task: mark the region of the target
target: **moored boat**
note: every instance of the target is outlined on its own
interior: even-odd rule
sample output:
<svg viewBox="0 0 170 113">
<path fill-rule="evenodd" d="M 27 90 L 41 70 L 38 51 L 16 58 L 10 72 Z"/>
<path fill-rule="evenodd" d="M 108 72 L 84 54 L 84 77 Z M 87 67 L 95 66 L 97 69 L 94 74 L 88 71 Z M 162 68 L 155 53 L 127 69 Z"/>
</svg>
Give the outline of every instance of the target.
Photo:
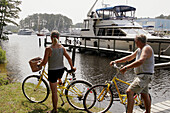
<svg viewBox="0 0 170 113">
<path fill-rule="evenodd" d="M 94 11 L 92 11 L 93 7 L 94 7 L 98 0 L 96 0 L 95 4 L 94 4 L 90 10 L 87 15 L 87 19 L 84 19 L 84 27 L 85 28 L 81 29 L 81 37 L 98 37 L 103 38 L 122 39 L 129 39 L 133 40 L 136 36 L 137 35 L 142 34 L 146 35 L 149 40 L 165 41 L 168 40 L 170 41 L 170 39 L 164 38 L 166 37 L 153 36 L 149 33 L 143 29 L 143 28 L 140 24 L 135 21 L 136 19 L 135 14 L 136 8 L 131 6 L 125 5 L 121 5 L 110 7 L 106 7 L 97 9 Z M 126 51 L 131 50 L 132 45 L 133 47 L 133 42 L 131 41 L 124 41 L 116 40 L 116 44 L 115 49 L 128 50 Z M 113 48 L 113 40 L 109 40 L 103 39 L 104 40 L 100 40 L 100 47 L 107 48 Z M 98 40 L 96 39 L 89 38 L 86 41 L 82 39 L 81 42 L 84 45 L 90 46 L 94 46 L 98 45 Z M 163 43 L 161 46 L 161 50 L 167 50 L 162 52 L 164 53 L 162 54 L 170 55 L 170 50 L 169 43 Z M 158 54 L 159 44 L 152 43 L 148 43 L 153 47 L 155 53 Z"/>
<path fill-rule="evenodd" d="M 48 29 L 44 28 L 39 32 L 38 31 L 37 36 L 41 36 L 50 35 L 50 33 Z"/>
<path fill-rule="evenodd" d="M 18 31 L 18 35 L 31 35 L 33 32 L 33 30 L 29 29 L 21 29 Z"/>
</svg>

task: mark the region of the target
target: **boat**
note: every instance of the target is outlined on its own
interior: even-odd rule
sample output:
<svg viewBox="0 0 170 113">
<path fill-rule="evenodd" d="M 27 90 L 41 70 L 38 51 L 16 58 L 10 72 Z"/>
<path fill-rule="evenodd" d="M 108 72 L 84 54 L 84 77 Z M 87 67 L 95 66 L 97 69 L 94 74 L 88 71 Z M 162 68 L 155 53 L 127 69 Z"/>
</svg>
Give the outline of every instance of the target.
<svg viewBox="0 0 170 113">
<path fill-rule="evenodd" d="M 143 29 L 143 28 L 140 24 L 135 21 L 136 19 L 135 14 L 136 8 L 131 6 L 125 5 L 119 5 L 111 7 L 112 6 L 106 7 L 108 6 L 104 7 L 94 10 L 96 11 L 92 11 L 94 7 L 98 0 L 96 0 L 96 1 L 91 8 L 88 13 L 86 19 L 84 19 L 84 28 L 81 29 L 80 34 L 81 37 L 85 37 L 89 38 L 85 40 L 83 38 L 80 40 L 82 44 L 83 45 L 96 47 L 98 44 L 98 39 L 94 39 L 93 37 L 97 38 L 98 37 L 102 38 L 106 38 L 109 40 L 104 39 L 100 39 L 99 47 L 106 48 L 110 49 L 115 47 L 115 49 L 130 51 L 134 51 L 132 50 L 133 44 L 134 46 L 133 41 L 126 41 L 129 40 L 134 40 L 136 36 L 137 35 L 142 34 L 146 35 L 148 39 L 157 40 L 161 41 L 168 40 L 170 41 L 170 39 L 165 38 L 163 37 L 153 36 L 149 33 Z M 170 55 L 170 50 L 169 43 L 163 43 L 161 46 L 161 50 L 167 50 L 162 54 Z M 153 47 L 155 53 L 158 54 L 159 50 L 159 44 L 152 43 L 148 43 Z M 109 39 L 109 38 L 114 39 L 116 39 L 116 45 L 114 45 L 114 41 Z M 120 40 L 123 39 L 124 41 Z M 169 47 L 168 49 L 166 48 Z"/>
<path fill-rule="evenodd" d="M 41 31 L 37 33 L 37 36 L 43 36 L 50 35 L 50 34 L 49 30 L 44 27 Z"/>
<path fill-rule="evenodd" d="M 18 31 L 18 35 L 31 35 L 33 32 L 33 30 L 29 29 L 21 29 Z"/>
<path fill-rule="evenodd" d="M 154 35 L 155 34 L 154 27 L 153 25 L 143 25 L 143 29 L 145 30 L 152 35 Z"/>
<path fill-rule="evenodd" d="M 7 35 L 9 35 L 13 34 L 11 31 L 7 30 L 6 29 L 3 33 Z"/>
</svg>

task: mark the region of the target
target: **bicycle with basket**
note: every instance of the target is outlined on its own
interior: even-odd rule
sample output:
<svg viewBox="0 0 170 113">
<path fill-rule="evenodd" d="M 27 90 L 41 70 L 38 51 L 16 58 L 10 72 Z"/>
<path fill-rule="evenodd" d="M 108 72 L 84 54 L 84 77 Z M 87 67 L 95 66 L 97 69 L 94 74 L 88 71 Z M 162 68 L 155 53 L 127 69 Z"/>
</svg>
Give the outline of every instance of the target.
<svg viewBox="0 0 170 113">
<path fill-rule="evenodd" d="M 33 59 L 29 62 L 31 67 L 32 71 L 35 72 L 39 71 L 39 74 L 33 74 L 26 77 L 22 83 L 22 90 L 24 95 L 30 102 L 37 103 L 41 103 L 45 101 L 48 97 L 50 93 L 50 89 L 48 83 L 47 84 L 48 76 L 44 65 L 43 68 L 37 67 L 38 62 L 42 59 L 38 58 L 34 58 L 36 59 Z M 91 83 L 88 82 L 84 80 L 76 80 L 74 70 L 67 70 L 67 68 L 65 68 L 66 74 L 64 81 L 62 85 L 58 84 L 57 87 L 58 91 L 57 91 L 62 101 L 61 107 L 62 106 L 66 103 L 62 97 L 65 96 L 66 98 L 68 103 L 74 108 L 80 110 L 84 110 L 83 101 L 85 93 L 90 87 L 92 87 Z M 70 76 L 71 78 L 68 77 Z"/>
</svg>

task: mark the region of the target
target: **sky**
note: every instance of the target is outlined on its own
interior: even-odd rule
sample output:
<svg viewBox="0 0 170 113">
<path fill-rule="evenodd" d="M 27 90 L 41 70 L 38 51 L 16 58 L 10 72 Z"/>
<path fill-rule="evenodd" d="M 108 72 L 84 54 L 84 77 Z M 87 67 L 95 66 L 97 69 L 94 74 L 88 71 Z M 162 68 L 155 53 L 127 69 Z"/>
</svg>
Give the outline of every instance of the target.
<svg viewBox="0 0 170 113">
<path fill-rule="evenodd" d="M 25 19 L 28 15 L 32 15 L 36 13 L 40 13 L 57 14 L 61 14 L 68 17 L 68 18 L 72 19 L 73 23 L 74 24 L 78 23 L 83 22 L 83 19 L 87 18 L 87 14 L 90 9 L 96 0 L 21 0 L 22 2 L 22 4 L 18 7 L 20 7 L 22 11 L 19 14 L 20 19 L 16 19 L 17 22 L 18 24 L 21 19 Z M 97 4 L 96 5 L 93 10 L 97 9 L 102 7 L 102 2 L 105 4 L 110 4 L 110 6 L 121 5 L 127 5 L 132 6 L 136 8 L 136 17 L 139 18 L 149 17 L 152 18 L 159 16 L 162 14 L 166 16 L 170 15 L 170 0 L 98 0 Z"/>
</svg>

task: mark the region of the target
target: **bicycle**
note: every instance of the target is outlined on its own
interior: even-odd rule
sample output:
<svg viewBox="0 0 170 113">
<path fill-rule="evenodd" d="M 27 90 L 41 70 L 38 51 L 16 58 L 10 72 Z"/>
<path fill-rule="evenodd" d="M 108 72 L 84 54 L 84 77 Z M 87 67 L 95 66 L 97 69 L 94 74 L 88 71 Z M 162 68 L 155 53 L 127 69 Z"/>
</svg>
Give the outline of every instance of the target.
<svg viewBox="0 0 170 113">
<path fill-rule="evenodd" d="M 117 67 L 116 63 L 114 66 L 117 70 L 117 72 L 111 81 L 107 82 L 103 85 L 95 85 L 90 88 L 86 93 L 84 97 L 83 104 L 86 111 L 90 113 L 103 113 L 108 111 L 112 105 L 113 101 L 120 101 L 121 104 L 125 105 L 127 111 L 127 95 L 123 93 L 120 93 L 120 91 L 118 87 L 117 82 L 118 81 L 129 86 L 131 84 L 129 83 L 124 81 L 116 77 L 120 74 L 120 67 Z M 141 100 L 141 95 L 137 94 L 135 94 L 134 97 L 134 105 L 136 106 L 140 106 L 141 109 L 144 109 L 144 104 L 142 98 Z M 112 99 L 114 98 L 114 95 L 112 89 L 111 89 L 113 85 L 114 85 L 118 94 L 118 96 L 117 100 Z"/>
<path fill-rule="evenodd" d="M 64 80 L 63 85 L 57 85 L 58 93 L 62 101 L 61 107 L 62 106 L 65 104 L 65 103 L 62 97 L 63 96 L 65 96 L 69 104 L 74 108 L 80 110 L 84 110 L 83 103 L 84 95 L 86 91 L 87 90 L 91 87 L 92 87 L 91 83 L 88 82 L 84 80 L 76 80 L 75 74 L 73 70 L 67 70 L 67 68 L 65 68 L 66 72 L 67 72 Z M 45 70 L 45 65 L 41 71 L 39 71 L 39 75 L 31 75 L 25 78 L 22 84 L 22 90 L 24 95 L 30 102 L 37 103 L 41 103 L 45 101 L 48 97 L 50 92 L 50 90 L 49 86 L 44 78 L 46 78 L 48 81 L 48 75 L 46 71 Z M 72 78 L 68 78 L 69 75 L 73 77 Z"/>
</svg>

